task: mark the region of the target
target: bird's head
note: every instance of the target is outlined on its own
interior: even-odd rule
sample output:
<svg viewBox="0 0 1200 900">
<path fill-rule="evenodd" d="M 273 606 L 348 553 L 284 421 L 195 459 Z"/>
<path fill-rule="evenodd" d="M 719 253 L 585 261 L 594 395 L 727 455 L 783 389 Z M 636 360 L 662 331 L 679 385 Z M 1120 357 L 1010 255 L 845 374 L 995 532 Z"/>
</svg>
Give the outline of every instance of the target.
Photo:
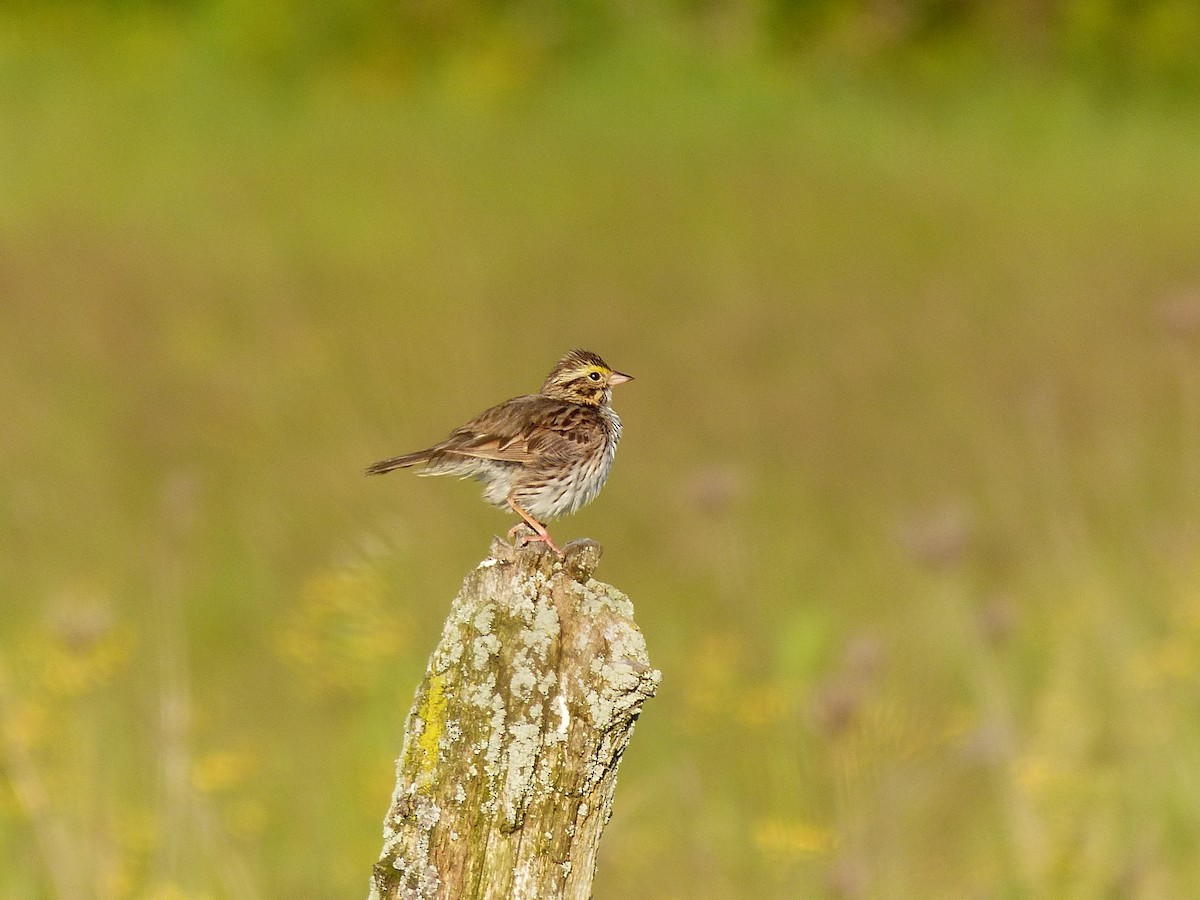
<svg viewBox="0 0 1200 900">
<path fill-rule="evenodd" d="M 631 376 L 613 370 L 596 354 L 585 350 L 577 349 L 571 351 L 558 361 L 547 377 L 541 388 L 541 394 L 577 403 L 596 406 L 605 405 L 611 400 L 611 387 L 632 380 Z"/>
</svg>

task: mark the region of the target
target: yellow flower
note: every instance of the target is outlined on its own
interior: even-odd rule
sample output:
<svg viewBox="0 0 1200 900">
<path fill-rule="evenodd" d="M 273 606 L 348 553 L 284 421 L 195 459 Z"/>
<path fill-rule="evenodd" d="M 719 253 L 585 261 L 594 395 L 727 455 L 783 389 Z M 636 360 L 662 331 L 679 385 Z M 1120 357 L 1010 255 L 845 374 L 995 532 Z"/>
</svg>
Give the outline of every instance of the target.
<svg viewBox="0 0 1200 900">
<path fill-rule="evenodd" d="M 814 855 L 827 855 L 836 848 L 837 838 L 829 829 L 806 823 L 774 819 L 760 821 L 754 828 L 754 840 L 760 851 L 772 855 L 791 858 Z"/>
<path fill-rule="evenodd" d="M 737 718 L 744 724 L 751 727 L 765 727 L 785 719 L 793 711 L 795 698 L 782 684 L 764 684 L 754 687 L 745 693 L 736 707 Z"/>
<path fill-rule="evenodd" d="M 188 891 L 171 882 L 165 882 L 153 886 L 140 896 L 139 900 L 208 900 L 212 896 L 203 892 L 194 892 Z"/>
<path fill-rule="evenodd" d="M 1013 781 L 1022 792 L 1033 797 L 1043 796 L 1064 786 L 1070 780 L 1070 776 L 1065 768 L 1041 755 L 1029 754 L 1019 758 L 1014 762 L 1012 770 Z"/>
<path fill-rule="evenodd" d="M 45 704 L 29 700 L 15 699 L 1 711 L 4 715 L 0 722 L 6 740 L 24 748 L 34 747 L 42 743 L 50 729 L 49 714 Z"/>
<path fill-rule="evenodd" d="M 736 690 L 736 680 L 740 662 L 741 648 L 737 640 L 725 634 L 714 633 L 701 638 L 692 656 L 692 670 L 685 682 L 684 702 L 690 723 L 699 724 L 719 721 L 721 712 L 733 703 Z"/>
<path fill-rule="evenodd" d="M 369 571 L 338 570 L 316 574 L 305 583 L 297 609 L 276 641 L 276 652 L 297 671 L 316 692 L 352 691 L 367 688 L 378 678 L 380 663 L 399 652 L 405 643 L 406 629 L 390 609 L 380 579 Z"/>
<path fill-rule="evenodd" d="M 114 832 L 118 845 L 131 854 L 146 855 L 157 846 L 159 835 L 159 825 L 157 816 L 151 809 L 134 809 L 128 810 L 116 820 Z"/>
<path fill-rule="evenodd" d="M 1138 683 L 1146 687 L 1156 687 L 1164 684 L 1183 681 L 1192 677 L 1197 671 L 1200 660 L 1193 642 L 1186 637 L 1176 635 L 1159 642 L 1136 656 L 1130 666 L 1131 675 Z"/>
<path fill-rule="evenodd" d="M 58 635 L 39 635 L 31 637 L 24 645 L 24 653 L 43 688 L 49 694 L 64 697 L 78 697 L 105 687 L 123 670 L 131 654 L 134 643 L 133 633 L 127 628 L 114 627 L 106 633 L 86 642 L 73 641 Z"/>
<path fill-rule="evenodd" d="M 238 801 L 228 806 L 224 811 L 224 819 L 230 833 L 237 838 L 244 840 L 249 840 L 262 834 L 266 827 L 268 819 L 266 810 L 261 801 L 247 799 Z"/>
<path fill-rule="evenodd" d="M 246 748 L 233 750 L 227 749 L 210 752 L 198 758 L 192 766 L 192 781 L 197 790 L 206 794 L 212 794 L 224 792 L 246 781 L 258 770 L 259 762 L 257 755 Z"/>
</svg>

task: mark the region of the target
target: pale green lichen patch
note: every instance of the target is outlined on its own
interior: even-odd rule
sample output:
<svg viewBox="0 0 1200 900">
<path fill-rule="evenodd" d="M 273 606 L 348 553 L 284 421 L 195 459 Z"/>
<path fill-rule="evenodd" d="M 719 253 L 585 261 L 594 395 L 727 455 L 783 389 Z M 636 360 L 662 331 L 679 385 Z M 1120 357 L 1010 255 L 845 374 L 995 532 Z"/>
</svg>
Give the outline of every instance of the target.
<svg viewBox="0 0 1200 900">
<path fill-rule="evenodd" d="M 489 777 L 494 778 L 498 775 L 500 759 L 505 736 L 505 707 L 503 701 L 497 694 L 492 697 L 492 713 L 484 758 L 484 771 Z"/>
<path fill-rule="evenodd" d="M 493 656 L 498 654 L 501 648 L 501 642 L 493 633 L 482 634 L 475 638 L 472 644 L 473 655 L 472 660 L 473 665 L 476 670 L 482 670 Z"/>
<path fill-rule="evenodd" d="M 430 802 L 426 803 L 417 803 L 416 818 L 418 825 L 423 831 L 428 832 L 432 830 L 440 820 L 441 816 L 441 812 L 435 803 Z"/>
<path fill-rule="evenodd" d="M 516 700 L 523 701 L 529 698 L 537 684 L 537 677 L 529 667 L 520 667 L 515 670 L 510 681 L 510 693 Z"/>
<path fill-rule="evenodd" d="M 584 614 L 590 617 L 594 617 L 607 608 L 621 617 L 632 621 L 634 613 L 633 605 L 627 596 L 612 586 L 599 582 L 594 579 L 590 579 L 582 585 L 576 585 L 576 589 L 582 593 L 582 601 L 581 608 Z"/>
<path fill-rule="evenodd" d="M 609 656 L 616 660 L 624 660 L 637 667 L 648 667 L 649 661 L 644 637 L 638 628 L 628 620 L 619 620 L 606 630 L 606 634 L 609 644 Z"/>
<path fill-rule="evenodd" d="M 521 631 L 520 636 L 522 643 L 536 653 L 540 661 L 545 661 L 549 649 L 552 644 L 560 635 L 561 627 L 557 610 L 551 603 L 541 603 L 536 608 L 531 627 Z"/>
<path fill-rule="evenodd" d="M 586 693 L 586 702 L 592 725 L 601 730 L 609 728 L 618 717 L 653 695 L 662 673 L 650 668 L 643 635 L 628 617 L 618 616 L 608 620 L 603 626 L 604 652 L 591 660 L 588 669 L 593 687 Z M 602 611 L 628 604 L 628 600 L 618 592 L 606 586 L 604 591 L 595 591 L 591 582 L 583 587 L 582 608 L 597 617 Z"/>
<path fill-rule="evenodd" d="M 456 622 L 452 628 L 449 622 L 443 632 L 442 640 L 434 654 L 430 666 L 431 670 L 438 673 L 444 673 L 457 664 L 461 659 L 464 652 L 464 642 L 460 626 Z"/>
<path fill-rule="evenodd" d="M 477 612 L 472 621 L 475 628 L 480 634 L 486 634 L 491 633 L 495 610 L 491 604 L 485 605 Z"/>
<path fill-rule="evenodd" d="M 461 743 L 463 735 L 463 730 L 459 720 L 448 720 L 443 731 L 439 744 L 439 750 L 443 757 L 447 754 L 455 752 Z"/>
<path fill-rule="evenodd" d="M 624 659 L 611 663 L 605 663 L 600 666 L 597 673 L 602 684 L 600 689 L 587 691 L 586 702 L 593 726 L 601 730 L 606 730 L 631 710 L 640 707 L 644 700 L 653 696 L 661 679 L 661 672 L 645 667 L 635 667 Z"/>
<path fill-rule="evenodd" d="M 431 859 L 431 843 L 433 830 L 442 817 L 442 812 L 434 800 L 420 793 L 415 783 L 410 783 L 405 791 L 396 790 L 389 822 L 395 826 L 385 833 L 384 851 L 373 882 L 371 897 L 405 898 L 409 900 L 435 900 L 442 885 L 441 875 Z M 380 888 L 386 889 L 386 893 L 381 895 Z"/>
<path fill-rule="evenodd" d="M 602 683 L 600 690 L 592 691 L 588 693 L 588 705 L 592 723 L 597 729 L 607 729 L 612 723 L 617 713 L 628 704 L 627 698 L 630 692 L 638 690 L 639 676 L 626 662 L 619 661 L 615 663 L 593 666 L 594 671 L 599 677 Z"/>
<path fill-rule="evenodd" d="M 489 672 L 485 680 L 468 690 L 467 699 L 470 704 L 480 709 L 487 709 L 491 707 L 495 692 L 496 680 L 494 672 Z"/>
<path fill-rule="evenodd" d="M 546 590 L 548 583 L 546 576 L 540 571 L 535 571 L 518 580 L 512 595 L 511 606 L 512 612 L 527 622 L 532 621 L 534 611 L 540 597 L 550 593 Z"/>
<path fill-rule="evenodd" d="M 587 697 L 587 704 L 592 726 L 600 730 L 606 728 L 612 720 L 613 712 L 613 703 L 598 691 L 589 691 Z"/>
<path fill-rule="evenodd" d="M 511 726 L 507 758 L 507 768 L 501 804 L 506 824 L 510 829 L 515 827 L 523 813 L 531 786 L 533 771 L 541 745 L 539 725 L 528 722 L 520 722 Z"/>
<path fill-rule="evenodd" d="M 435 803 L 421 798 L 417 802 L 416 817 L 418 830 L 416 843 L 411 856 L 402 856 L 397 858 L 393 865 L 401 874 L 402 884 L 409 889 L 409 895 L 415 900 L 432 900 L 436 898 L 441 885 L 441 879 L 438 870 L 430 861 L 430 843 L 432 831 L 441 818 L 441 812 Z"/>
</svg>

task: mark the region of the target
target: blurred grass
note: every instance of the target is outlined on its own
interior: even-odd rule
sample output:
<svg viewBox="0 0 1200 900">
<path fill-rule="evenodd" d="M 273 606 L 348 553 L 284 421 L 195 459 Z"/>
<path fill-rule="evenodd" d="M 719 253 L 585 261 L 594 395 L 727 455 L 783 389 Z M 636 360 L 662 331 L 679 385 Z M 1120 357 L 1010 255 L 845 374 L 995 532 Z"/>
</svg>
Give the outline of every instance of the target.
<svg viewBox="0 0 1200 900">
<path fill-rule="evenodd" d="M 617 397 L 627 430 L 613 479 L 596 505 L 555 527 L 555 536 L 593 535 L 608 549 L 599 575 L 631 594 L 664 683 L 627 757 L 596 885 L 597 897 L 1150 897 L 1194 895 L 1200 735 L 1192 716 L 1200 651 L 1197 573 L 1200 428 L 1200 135 L 1188 105 L 1143 93 L 1098 96 L 1068 79 L 1003 74 L 943 84 L 837 77 L 633 42 L 549 80 L 528 79 L 506 54 L 484 55 L 438 82 L 397 90 L 377 74 L 340 70 L 281 84 L 205 62 L 152 22 L 57 45 L 21 28 L 0 29 L 0 391 L 8 400 L 0 433 L 1 720 L 5 752 L 0 790 L 0 869 L 5 897 L 335 897 L 364 891 L 411 695 L 459 580 L 508 521 L 478 502 L 476 488 L 428 479 L 363 480 L 365 462 L 433 440 L 487 404 L 534 388 L 562 350 L 584 344 L 639 378 Z"/>
</svg>

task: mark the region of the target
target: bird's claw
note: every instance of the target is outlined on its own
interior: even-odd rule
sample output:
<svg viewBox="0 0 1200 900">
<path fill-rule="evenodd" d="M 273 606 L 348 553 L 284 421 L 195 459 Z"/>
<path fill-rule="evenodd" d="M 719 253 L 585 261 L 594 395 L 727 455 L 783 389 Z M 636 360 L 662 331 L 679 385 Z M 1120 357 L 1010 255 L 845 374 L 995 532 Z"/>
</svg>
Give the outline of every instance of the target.
<svg viewBox="0 0 1200 900">
<path fill-rule="evenodd" d="M 555 554 L 561 558 L 565 556 L 565 552 L 555 544 L 548 533 L 536 532 L 526 522 L 520 522 L 508 531 L 508 539 L 518 548 L 522 548 L 532 543 L 545 543 Z"/>
</svg>

